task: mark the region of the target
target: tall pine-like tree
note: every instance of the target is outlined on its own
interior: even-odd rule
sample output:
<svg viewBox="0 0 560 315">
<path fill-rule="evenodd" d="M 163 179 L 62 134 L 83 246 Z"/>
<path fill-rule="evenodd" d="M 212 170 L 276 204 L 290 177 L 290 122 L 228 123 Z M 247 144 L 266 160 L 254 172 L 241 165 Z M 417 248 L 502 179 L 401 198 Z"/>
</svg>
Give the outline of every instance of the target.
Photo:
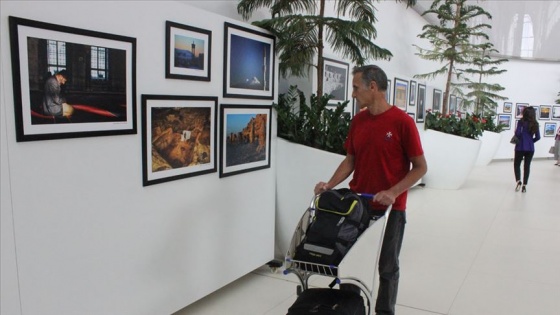
<svg viewBox="0 0 560 315">
<path fill-rule="evenodd" d="M 423 27 L 423 32 L 417 36 L 428 40 L 431 44 L 431 48 L 424 48 L 414 45 L 418 50 L 417 55 L 424 59 L 438 62 L 444 64 L 438 69 L 429 73 L 415 75 L 414 78 L 431 79 L 441 75 L 446 75 L 446 83 L 442 106 L 442 113 L 447 115 L 449 99 L 452 89 L 460 96 L 464 96 L 458 84 L 451 81 L 454 79 L 458 82 L 463 82 L 465 73 L 465 67 L 475 64 L 474 60 L 479 56 L 481 49 L 473 42 L 479 39 L 489 40 L 488 36 L 484 31 L 491 28 L 490 24 L 481 23 L 469 25 L 477 17 L 485 16 L 491 20 L 491 15 L 479 6 L 466 4 L 467 0 L 434 0 L 431 6 L 421 15 L 435 14 L 439 20 L 439 24 L 428 24 Z"/>
<path fill-rule="evenodd" d="M 337 0 L 333 1 L 319 0 L 240 0 L 237 9 L 244 19 L 249 19 L 254 11 L 260 8 L 270 8 L 271 18 L 253 22 L 253 24 L 268 30 L 277 37 L 277 50 L 279 54 L 279 69 L 282 76 L 287 77 L 291 75 L 299 77 L 306 77 L 311 67 L 317 67 L 317 97 L 321 97 L 323 93 L 323 52 L 325 43 L 329 44 L 336 53 L 358 65 L 363 65 L 368 59 L 389 59 L 393 56 L 389 50 L 376 45 L 373 41 L 377 37 L 375 10 L 372 0 Z M 348 19 L 325 16 L 325 3 L 333 3 L 338 16 L 347 16 Z M 416 0 L 395 0 L 399 2 L 405 2 L 409 7 L 416 4 Z"/>
</svg>

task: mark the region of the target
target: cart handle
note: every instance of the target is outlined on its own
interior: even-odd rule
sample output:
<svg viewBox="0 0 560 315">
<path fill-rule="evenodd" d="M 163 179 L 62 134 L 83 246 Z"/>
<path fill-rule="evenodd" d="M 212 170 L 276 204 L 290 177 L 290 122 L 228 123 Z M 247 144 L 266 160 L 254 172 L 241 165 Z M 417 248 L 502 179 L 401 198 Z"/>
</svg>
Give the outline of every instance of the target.
<svg viewBox="0 0 560 315">
<path fill-rule="evenodd" d="M 365 198 L 372 199 L 374 198 L 375 194 L 360 193 L 356 193 L 360 196 Z"/>
</svg>

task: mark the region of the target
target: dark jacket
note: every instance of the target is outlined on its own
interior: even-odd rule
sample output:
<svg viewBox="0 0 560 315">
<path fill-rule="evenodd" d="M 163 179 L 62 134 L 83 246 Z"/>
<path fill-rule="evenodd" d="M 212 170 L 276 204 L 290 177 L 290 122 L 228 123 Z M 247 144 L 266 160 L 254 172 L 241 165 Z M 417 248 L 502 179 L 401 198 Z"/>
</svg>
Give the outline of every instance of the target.
<svg viewBox="0 0 560 315">
<path fill-rule="evenodd" d="M 534 135 L 529 132 L 528 122 L 521 120 L 518 123 L 515 133 L 515 135 L 519 138 L 519 142 L 515 146 L 515 151 L 535 151 L 534 143 L 540 140 L 540 132 L 538 127 Z"/>
</svg>

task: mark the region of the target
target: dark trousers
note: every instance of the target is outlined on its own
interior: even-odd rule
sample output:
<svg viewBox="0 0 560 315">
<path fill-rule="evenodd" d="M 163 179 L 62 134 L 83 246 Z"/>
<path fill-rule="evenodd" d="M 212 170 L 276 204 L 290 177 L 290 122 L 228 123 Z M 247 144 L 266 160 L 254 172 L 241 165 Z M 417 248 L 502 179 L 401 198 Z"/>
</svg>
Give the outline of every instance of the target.
<svg viewBox="0 0 560 315">
<path fill-rule="evenodd" d="M 530 165 L 535 151 L 515 151 L 514 160 L 514 170 L 515 178 L 516 182 L 520 181 L 521 175 L 520 168 L 522 159 L 524 161 L 523 180 L 522 184 L 527 186 L 530 172 Z"/>
</svg>

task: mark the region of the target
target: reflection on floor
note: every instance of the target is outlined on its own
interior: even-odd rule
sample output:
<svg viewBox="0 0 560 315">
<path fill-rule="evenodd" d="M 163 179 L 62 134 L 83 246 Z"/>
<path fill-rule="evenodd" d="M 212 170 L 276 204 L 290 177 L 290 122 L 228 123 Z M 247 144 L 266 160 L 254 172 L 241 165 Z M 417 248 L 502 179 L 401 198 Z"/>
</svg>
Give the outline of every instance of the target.
<svg viewBox="0 0 560 315">
<path fill-rule="evenodd" d="M 551 160 L 533 160 L 529 185 L 526 193 L 516 192 L 511 161 L 496 161 L 487 166 L 476 166 L 467 182 L 460 190 L 437 190 L 426 188 L 415 188 L 410 191 L 407 214 L 407 224 L 401 259 L 401 276 L 397 308 L 397 315 L 417 315 L 440 314 L 465 315 L 477 314 L 490 315 L 547 315 L 559 314 L 560 306 L 560 197 L 560 168 Z M 264 266 L 179 311 L 174 315 L 284 315 L 291 304 L 295 301 L 297 280 L 293 275 L 284 276 L 280 271 L 273 273 L 268 267 Z M 318 279 L 313 285 L 324 286 L 329 282 Z"/>
</svg>

